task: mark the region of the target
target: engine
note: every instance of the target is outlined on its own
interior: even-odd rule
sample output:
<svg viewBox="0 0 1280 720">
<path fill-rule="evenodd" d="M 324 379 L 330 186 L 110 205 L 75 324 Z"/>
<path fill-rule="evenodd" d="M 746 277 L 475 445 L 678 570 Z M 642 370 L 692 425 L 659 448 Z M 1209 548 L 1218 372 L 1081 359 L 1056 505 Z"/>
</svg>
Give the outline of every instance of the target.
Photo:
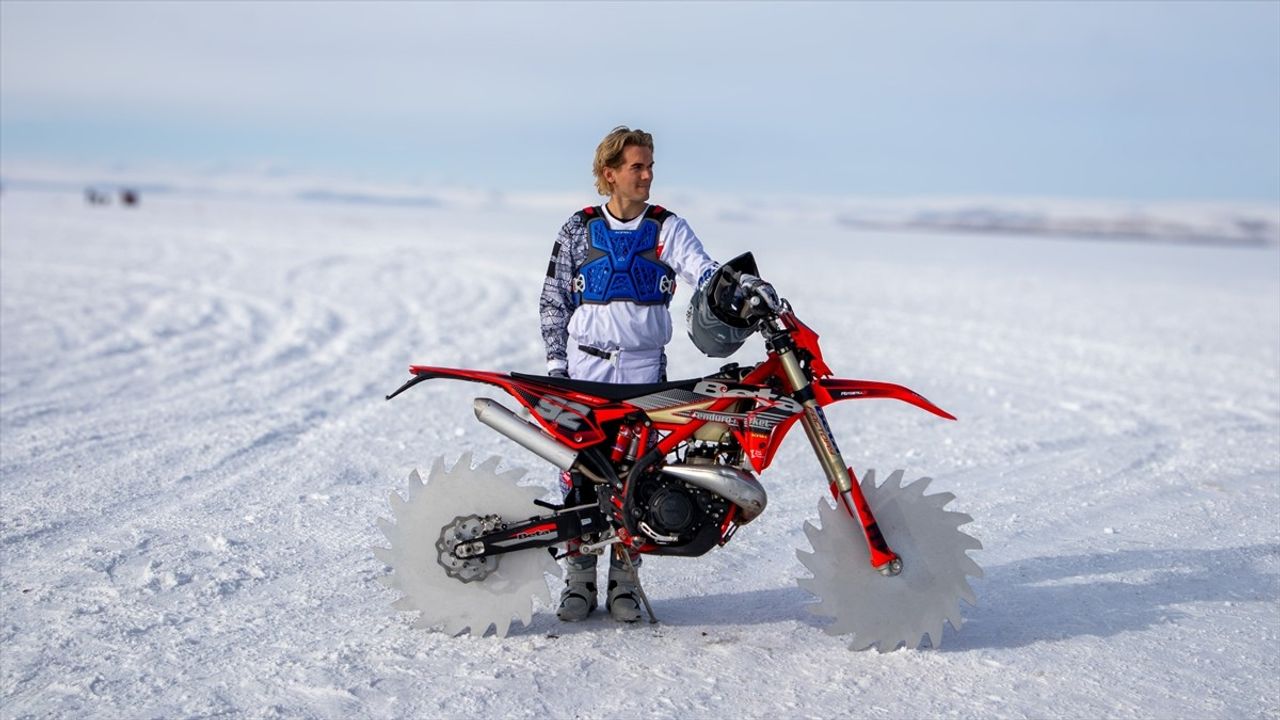
<svg viewBox="0 0 1280 720">
<path fill-rule="evenodd" d="M 705 436 L 696 435 L 671 463 L 650 468 L 628 483 L 621 496 L 607 501 L 602 494 L 602 507 L 613 506 L 614 518 L 633 535 L 646 537 L 654 547 L 645 551 L 657 555 L 699 556 L 724 543 L 739 525 L 748 523 L 762 512 L 767 502 L 765 491 L 753 474 L 741 467 L 743 451 L 728 428 L 716 423 L 707 423 Z M 605 485 L 604 494 L 613 494 Z"/>
<path fill-rule="evenodd" d="M 749 523 L 763 511 L 767 503 L 765 489 L 753 475 L 740 469 L 716 464 L 694 463 L 673 463 L 641 478 L 621 506 L 631 533 L 647 536 L 656 547 L 648 552 L 659 555 L 698 556 L 723 543 L 739 525 Z"/>
<path fill-rule="evenodd" d="M 649 536 L 659 545 L 686 545 L 696 539 L 709 528 L 718 539 L 720 525 L 729 510 L 730 504 L 726 499 L 667 474 L 660 473 L 650 477 L 636 489 L 634 508 L 637 528 Z"/>
</svg>

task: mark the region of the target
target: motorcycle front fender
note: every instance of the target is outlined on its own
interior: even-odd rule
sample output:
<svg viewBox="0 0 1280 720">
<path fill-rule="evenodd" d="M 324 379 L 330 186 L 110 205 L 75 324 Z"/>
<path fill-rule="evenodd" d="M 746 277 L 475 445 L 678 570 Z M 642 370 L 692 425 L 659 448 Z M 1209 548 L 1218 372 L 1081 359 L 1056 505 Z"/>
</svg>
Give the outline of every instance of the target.
<svg viewBox="0 0 1280 720">
<path fill-rule="evenodd" d="M 814 391 L 820 405 L 824 406 L 838 401 L 851 399 L 882 398 L 895 399 L 906 402 L 948 420 L 957 420 L 954 416 L 934 404 L 919 394 L 903 386 L 889 383 L 862 380 L 831 378 L 823 378 L 814 381 Z"/>
</svg>

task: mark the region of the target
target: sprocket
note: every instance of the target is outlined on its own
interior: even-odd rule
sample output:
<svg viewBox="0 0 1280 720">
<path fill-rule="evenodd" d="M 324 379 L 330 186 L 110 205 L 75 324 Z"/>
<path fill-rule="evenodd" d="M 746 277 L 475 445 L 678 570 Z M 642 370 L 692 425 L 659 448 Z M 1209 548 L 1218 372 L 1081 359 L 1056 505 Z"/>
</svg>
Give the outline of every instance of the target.
<svg viewBox="0 0 1280 720">
<path fill-rule="evenodd" d="M 440 543 L 444 529 L 472 517 L 483 518 L 526 519 L 544 490 L 515 484 L 524 471 L 517 469 L 498 472 L 499 458 L 494 457 L 473 468 L 471 453 L 464 453 L 451 468 L 446 469 L 442 458 L 435 459 L 424 485 L 416 469 L 410 474 L 407 500 L 394 491 L 389 497 L 394 522 L 379 517 L 377 525 L 392 547 L 373 549 L 375 556 L 391 567 L 393 574 L 378 578 L 383 584 L 404 594 L 392 604 L 397 610 L 421 612 L 416 626 L 426 628 L 441 626 L 452 636 L 466 631 L 482 637 L 492 625 L 498 637 L 506 636 L 514 618 L 528 626 L 532 618 L 532 598 L 538 598 L 549 607 L 551 598 L 545 575 L 560 576 L 561 568 L 544 549 L 518 551 L 488 558 L 482 570 L 460 572 L 459 567 L 446 568 L 440 561 Z"/>
<path fill-rule="evenodd" d="M 981 549 L 981 542 L 957 529 L 972 520 L 969 515 L 942 509 L 956 497 L 950 493 L 923 495 L 932 479 L 926 477 L 902 486 L 903 470 L 895 471 L 877 488 L 874 469 L 866 471 L 859 485 L 889 546 L 903 559 L 902 573 L 887 577 L 872 568 L 861 527 L 843 509 L 819 501 L 820 527 L 806 522 L 805 531 L 814 552 L 797 551 L 798 559 L 814 577 L 798 579 L 798 584 L 821 600 L 808 608 L 813 614 L 835 619 L 825 632 L 834 635 L 854 634 L 849 648 L 859 651 L 873 646 L 882 653 L 904 645 L 909 649 L 916 649 L 928 635 L 931 647 L 940 647 L 945 620 L 957 631 L 962 625 L 959 599 L 976 606 L 976 599 L 966 576 L 983 577 L 982 569 L 965 553 Z"/>
</svg>

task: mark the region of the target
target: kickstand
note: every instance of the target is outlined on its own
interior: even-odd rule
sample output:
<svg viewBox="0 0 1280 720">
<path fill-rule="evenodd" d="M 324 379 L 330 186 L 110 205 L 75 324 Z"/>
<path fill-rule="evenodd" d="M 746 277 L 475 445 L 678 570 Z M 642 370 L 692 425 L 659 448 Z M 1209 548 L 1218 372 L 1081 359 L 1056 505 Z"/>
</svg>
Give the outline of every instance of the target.
<svg viewBox="0 0 1280 720">
<path fill-rule="evenodd" d="M 639 595 L 647 613 L 650 619 L 650 624 L 656 624 L 658 621 L 655 615 L 644 591 L 635 566 L 631 558 L 631 553 L 626 549 L 622 549 L 620 553 L 628 568 L 629 572 L 636 582 L 636 590 Z"/>
</svg>

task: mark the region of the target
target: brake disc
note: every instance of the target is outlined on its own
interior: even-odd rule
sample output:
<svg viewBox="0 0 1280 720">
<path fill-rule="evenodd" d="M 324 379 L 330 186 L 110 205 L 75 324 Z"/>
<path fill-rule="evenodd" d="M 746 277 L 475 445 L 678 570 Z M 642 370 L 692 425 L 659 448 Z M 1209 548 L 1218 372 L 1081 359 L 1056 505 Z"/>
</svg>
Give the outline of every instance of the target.
<svg viewBox="0 0 1280 720">
<path fill-rule="evenodd" d="M 469 541 L 505 526 L 495 514 L 481 517 L 480 515 L 458 516 L 453 522 L 443 527 L 436 542 L 437 560 L 449 576 L 465 583 L 485 580 L 496 568 L 501 560 L 501 555 L 464 557 L 461 553 L 469 547 Z"/>
</svg>

